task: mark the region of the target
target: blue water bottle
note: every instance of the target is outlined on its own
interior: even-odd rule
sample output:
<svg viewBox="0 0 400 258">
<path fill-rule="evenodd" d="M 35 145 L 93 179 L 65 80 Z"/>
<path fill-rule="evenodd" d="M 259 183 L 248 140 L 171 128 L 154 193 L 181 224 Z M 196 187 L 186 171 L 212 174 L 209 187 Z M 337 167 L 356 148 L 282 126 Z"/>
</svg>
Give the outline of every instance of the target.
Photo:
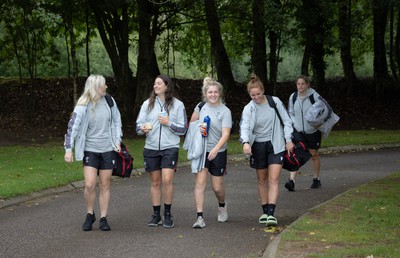
<svg viewBox="0 0 400 258">
<path fill-rule="evenodd" d="M 207 114 L 206 118 L 205 116 L 202 124 L 202 127 L 206 129 L 202 132 L 203 137 L 204 136 L 205 137 L 209 136 L 208 135 L 210 124 L 210 118 Z"/>
</svg>

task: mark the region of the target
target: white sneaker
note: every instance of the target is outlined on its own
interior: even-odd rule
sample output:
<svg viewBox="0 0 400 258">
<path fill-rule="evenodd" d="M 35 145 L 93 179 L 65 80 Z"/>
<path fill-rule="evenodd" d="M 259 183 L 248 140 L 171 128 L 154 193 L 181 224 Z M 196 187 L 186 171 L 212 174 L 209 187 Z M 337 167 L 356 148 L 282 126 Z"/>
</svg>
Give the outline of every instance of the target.
<svg viewBox="0 0 400 258">
<path fill-rule="evenodd" d="M 198 228 L 200 229 L 205 227 L 206 225 L 204 219 L 203 220 L 202 216 L 199 216 L 196 221 L 193 225 L 192 227 L 194 228 Z"/>
<path fill-rule="evenodd" d="M 219 207 L 218 212 L 218 221 L 221 222 L 226 222 L 228 219 L 227 207 L 227 203 L 225 203 L 225 207 Z"/>
</svg>

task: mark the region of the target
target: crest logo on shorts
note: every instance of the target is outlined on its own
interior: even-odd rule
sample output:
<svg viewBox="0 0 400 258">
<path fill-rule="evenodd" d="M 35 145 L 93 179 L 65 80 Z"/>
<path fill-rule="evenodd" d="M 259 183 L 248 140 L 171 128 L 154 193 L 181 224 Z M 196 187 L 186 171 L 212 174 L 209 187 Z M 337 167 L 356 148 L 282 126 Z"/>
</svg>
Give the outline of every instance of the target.
<svg viewBox="0 0 400 258">
<path fill-rule="evenodd" d="M 85 157 L 85 163 L 88 163 L 89 161 L 89 157 Z"/>
<path fill-rule="evenodd" d="M 281 162 L 283 159 L 283 157 L 280 157 Z"/>
</svg>

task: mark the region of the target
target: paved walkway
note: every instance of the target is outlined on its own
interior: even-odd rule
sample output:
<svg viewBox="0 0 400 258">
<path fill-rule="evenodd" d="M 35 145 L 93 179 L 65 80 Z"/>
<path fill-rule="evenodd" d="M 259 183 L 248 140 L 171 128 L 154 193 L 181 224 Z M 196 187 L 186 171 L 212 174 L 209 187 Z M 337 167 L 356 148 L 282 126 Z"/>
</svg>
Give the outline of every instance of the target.
<svg viewBox="0 0 400 258">
<path fill-rule="evenodd" d="M 226 223 L 216 222 L 217 203 L 208 183 L 206 195 L 205 216 L 207 227 L 201 230 L 191 229 L 195 219 L 193 196 L 193 176 L 189 171 L 189 167 L 181 165 L 175 177 L 175 195 L 172 209 L 175 225 L 174 229 L 150 228 L 146 226 L 152 212 L 149 195 L 149 182 L 146 175 L 123 180 L 114 180 L 112 184 L 112 198 L 110 206 L 109 219 L 112 231 L 102 232 L 98 230 L 98 220 L 94 225 L 94 231 L 84 233 L 81 229 L 85 214 L 85 206 L 82 194 L 82 183 L 78 182 L 71 185 L 0 202 L 0 257 L 148 257 L 260 257 L 274 257 L 273 239 L 280 239 L 275 235 L 265 231 L 265 227 L 257 222 L 261 213 L 254 170 L 250 169 L 242 155 L 230 156 L 229 171 L 226 180 L 228 209 L 230 218 Z M 297 179 L 296 192 L 288 192 L 283 186 L 288 176 L 288 172 L 282 171 L 281 176 L 279 201 L 276 212 L 280 227 L 287 227 L 311 208 L 325 202 L 351 188 L 385 176 L 400 169 L 399 159 L 400 153 L 400 144 L 384 146 L 344 147 L 338 149 L 323 149 L 321 178 L 323 189 L 310 189 L 312 175 L 308 164 L 302 169 L 302 173 Z"/>
</svg>

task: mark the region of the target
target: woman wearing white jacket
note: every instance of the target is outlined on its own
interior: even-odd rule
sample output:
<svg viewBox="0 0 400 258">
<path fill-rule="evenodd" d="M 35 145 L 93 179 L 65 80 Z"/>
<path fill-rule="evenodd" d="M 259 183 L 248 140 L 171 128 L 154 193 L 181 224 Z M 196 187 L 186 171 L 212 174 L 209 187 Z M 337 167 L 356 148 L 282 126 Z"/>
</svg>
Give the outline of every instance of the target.
<svg viewBox="0 0 400 258">
<path fill-rule="evenodd" d="M 85 181 L 84 197 L 86 202 L 87 210 L 86 219 L 82 227 L 83 231 L 88 231 L 92 230 L 92 225 L 95 221 L 94 204 L 96 196 L 96 182 L 98 174 L 100 194 L 99 199 L 101 217 L 99 226 L 100 230 L 105 231 L 111 230 L 107 220 L 107 216 L 110 197 L 110 183 L 116 157 L 116 151 L 120 150 L 121 139 L 122 135 L 122 127 L 120 113 L 113 98 L 110 99 L 115 103 L 110 107 L 106 100 L 106 95 L 107 85 L 104 77 L 100 75 L 92 75 L 87 78 L 83 94 L 79 98 L 69 121 L 64 143 L 65 151 L 64 160 L 69 163 L 73 162 L 73 156 L 72 149 L 75 148 L 75 156 L 76 160 L 83 160 L 83 169 Z"/>
<path fill-rule="evenodd" d="M 153 209 L 153 214 L 151 220 L 146 224 L 150 227 L 156 227 L 162 223 L 165 229 L 174 227 L 174 223 L 172 219 L 171 208 L 173 200 L 174 190 L 173 178 L 177 166 L 180 142 L 180 136 L 185 134 L 187 127 L 187 119 L 184 104 L 173 95 L 173 82 L 167 75 L 159 75 L 155 80 L 150 97 L 142 105 L 136 123 L 136 131 L 138 135 L 146 135 L 146 139 L 143 153 L 145 165 L 145 171 L 149 173 L 151 184 L 150 190 Z M 162 200 L 164 203 L 164 215 L 162 220 L 160 211 Z"/>
<path fill-rule="evenodd" d="M 279 176 L 282 168 L 284 153 L 293 149 L 293 144 L 291 140 L 292 130 L 292 123 L 282 102 L 276 97 L 272 97 L 282 118 L 284 126 L 283 127 L 273 107 L 270 106 L 264 93 L 264 85 L 254 73 L 246 87 L 252 100 L 244 107 L 240 124 L 240 139 L 243 145 L 243 151 L 245 155 L 250 155 L 250 166 L 256 169 L 258 184 L 258 190 L 261 202 L 263 212 L 259 219 L 259 223 L 265 224 L 268 226 L 277 226 L 277 220 L 274 215 L 278 197 Z"/>
<path fill-rule="evenodd" d="M 288 107 L 289 113 L 294 125 L 294 128 L 299 134 L 305 142 L 308 149 L 312 157 L 311 156 L 313 171 L 313 181 L 311 187 L 315 189 L 321 187 L 320 174 L 320 158 L 317 150 L 321 147 L 322 136 L 321 131 L 318 130 L 318 126 L 312 126 L 305 118 L 307 113 L 316 100 L 318 100 L 320 95 L 316 91 L 310 87 L 310 83 L 307 76 L 301 75 L 296 80 L 296 84 L 297 92 L 290 94 Z M 295 177 L 298 171 L 290 172 L 290 177 L 288 182 L 286 182 L 285 187 L 290 191 L 294 191 L 295 187 Z"/>
</svg>

